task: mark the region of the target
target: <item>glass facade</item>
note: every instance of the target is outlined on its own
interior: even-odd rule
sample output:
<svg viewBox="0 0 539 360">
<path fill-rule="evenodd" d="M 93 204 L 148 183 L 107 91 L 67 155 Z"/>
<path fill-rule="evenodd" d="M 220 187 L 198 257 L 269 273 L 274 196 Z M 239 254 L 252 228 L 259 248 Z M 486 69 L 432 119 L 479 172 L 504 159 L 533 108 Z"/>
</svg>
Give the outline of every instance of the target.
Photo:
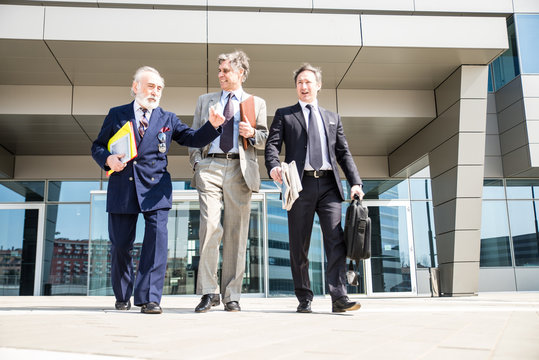
<svg viewBox="0 0 539 360">
<path fill-rule="evenodd" d="M 516 21 L 516 30 L 518 42 L 518 51 L 520 55 L 521 71 L 524 74 L 539 74 L 539 48 L 537 44 L 537 34 L 539 34 L 539 15 L 535 14 L 520 14 L 515 15 Z"/>
<path fill-rule="evenodd" d="M 491 64 L 494 81 L 494 91 L 498 90 L 513 79 L 520 74 L 520 70 L 518 56 L 517 38 L 515 29 L 514 18 L 510 17 L 507 21 L 507 25 L 509 48 Z"/>
<path fill-rule="evenodd" d="M 504 267 L 539 266 L 539 217 L 537 212 L 539 204 L 538 198 L 539 180 L 513 179 L 503 180 L 502 179 L 484 180 L 481 240 L 481 254 L 480 267 Z"/>
</svg>

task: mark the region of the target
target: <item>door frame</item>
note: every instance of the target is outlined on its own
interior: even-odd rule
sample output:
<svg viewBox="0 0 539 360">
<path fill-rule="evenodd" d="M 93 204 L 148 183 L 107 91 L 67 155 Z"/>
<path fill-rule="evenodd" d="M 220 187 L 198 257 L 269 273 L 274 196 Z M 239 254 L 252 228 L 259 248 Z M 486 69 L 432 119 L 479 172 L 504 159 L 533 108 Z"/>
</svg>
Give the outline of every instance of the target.
<svg viewBox="0 0 539 360">
<path fill-rule="evenodd" d="M 36 243 L 36 253 L 34 275 L 34 285 L 33 296 L 37 296 L 41 295 L 42 281 L 43 272 L 44 240 L 45 214 L 45 204 L 20 203 L 14 204 L 4 204 L 0 204 L 0 210 L 38 210 L 37 236 Z"/>
<path fill-rule="evenodd" d="M 404 207 L 406 211 L 407 239 L 408 239 L 408 249 L 410 265 L 410 271 L 411 291 L 407 292 L 397 292 L 393 293 L 383 292 L 373 292 L 372 285 L 371 258 L 365 260 L 365 281 L 366 297 L 394 297 L 413 296 L 417 296 L 417 288 L 416 269 L 415 252 L 413 238 L 413 229 L 411 209 L 411 202 L 408 200 L 389 200 L 365 199 L 361 202 L 368 207 L 379 207 L 383 206 Z"/>
</svg>

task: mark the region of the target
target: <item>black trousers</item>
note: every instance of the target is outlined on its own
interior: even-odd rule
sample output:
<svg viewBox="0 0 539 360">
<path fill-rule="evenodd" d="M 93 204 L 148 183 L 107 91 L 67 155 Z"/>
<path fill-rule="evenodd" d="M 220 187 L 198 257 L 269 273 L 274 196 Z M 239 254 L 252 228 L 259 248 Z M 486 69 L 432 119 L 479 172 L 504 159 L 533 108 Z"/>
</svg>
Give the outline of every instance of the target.
<svg viewBox="0 0 539 360">
<path fill-rule="evenodd" d="M 326 276 L 330 294 L 333 301 L 347 294 L 346 289 L 345 269 L 346 265 L 346 248 L 344 242 L 344 235 L 341 223 L 342 200 L 333 175 L 320 178 L 303 176 L 302 183 L 303 189 L 288 214 L 288 224 L 291 268 L 296 297 L 299 301 L 313 298 L 313 293 L 310 286 L 308 254 L 315 211 L 318 215 L 320 222 L 327 261 Z"/>
</svg>

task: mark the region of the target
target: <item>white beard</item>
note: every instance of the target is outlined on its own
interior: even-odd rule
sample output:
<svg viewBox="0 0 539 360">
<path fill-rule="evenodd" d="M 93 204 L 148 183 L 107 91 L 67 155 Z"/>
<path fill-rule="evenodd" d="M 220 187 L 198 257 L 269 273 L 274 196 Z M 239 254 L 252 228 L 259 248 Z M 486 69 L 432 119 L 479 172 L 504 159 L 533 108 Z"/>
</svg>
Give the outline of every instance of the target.
<svg viewBox="0 0 539 360">
<path fill-rule="evenodd" d="M 145 98 L 138 94 L 137 93 L 136 98 L 137 102 L 143 107 L 149 110 L 153 110 L 159 106 L 160 99 L 149 96 Z"/>
</svg>

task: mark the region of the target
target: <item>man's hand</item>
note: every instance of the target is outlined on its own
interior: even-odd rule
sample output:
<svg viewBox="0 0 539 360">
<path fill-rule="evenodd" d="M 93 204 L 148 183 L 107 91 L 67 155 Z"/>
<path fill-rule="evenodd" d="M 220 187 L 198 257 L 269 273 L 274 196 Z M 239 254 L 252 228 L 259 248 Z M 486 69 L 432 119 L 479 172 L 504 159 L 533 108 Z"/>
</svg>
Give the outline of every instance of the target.
<svg viewBox="0 0 539 360">
<path fill-rule="evenodd" d="M 282 169 L 280 166 L 276 166 L 278 167 L 275 167 L 271 170 L 270 175 L 274 181 L 279 182 L 277 183 L 282 184 Z"/>
<path fill-rule="evenodd" d="M 354 195 L 358 195 L 359 199 L 362 200 L 365 194 L 364 193 L 361 185 L 356 185 L 352 186 L 350 191 L 351 193 L 351 197 L 352 201 L 354 199 Z"/>
<path fill-rule="evenodd" d="M 113 171 L 119 172 L 123 170 L 126 166 L 120 159 L 124 157 L 126 155 L 124 154 L 113 154 L 107 157 L 106 165 L 110 167 Z"/>
<path fill-rule="evenodd" d="M 209 110 L 209 120 L 210 122 L 216 129 L 223 124 L 225 120 L 224 116 L 216 112 L 213 107 L 210 107 Z"/>
<path fill-rule="evenodd" d="M 253 138 L 255 135 L 255 130 L 250 124 L 246 116 L 244 116 L 244 121 L 239 122 L 239 134 L 243 137 L 247 139 L 249 138 Z"/>
</svg>

